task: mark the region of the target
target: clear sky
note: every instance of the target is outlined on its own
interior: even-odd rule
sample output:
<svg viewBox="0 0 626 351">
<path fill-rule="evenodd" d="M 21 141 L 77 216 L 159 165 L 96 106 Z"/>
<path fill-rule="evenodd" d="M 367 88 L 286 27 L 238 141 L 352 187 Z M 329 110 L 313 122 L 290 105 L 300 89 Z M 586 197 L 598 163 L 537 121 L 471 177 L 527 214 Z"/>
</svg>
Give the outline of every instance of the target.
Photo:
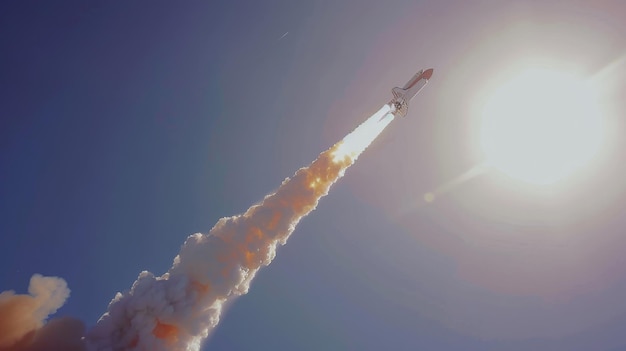
<svg viewBox="0 0 626 351">
<path fill-rule="evenodd" d="M 270 266 L 259 272 L 248 293 L 231 304 L 203 350 L 380 350 L 622 350 L 626 345 L 626 255 L 626 200 L 624 122 L 626 83 L 626 3 L 617 0 L 587 1 L 293 1 L 68 1 L 0 2 L 0 289 L 25 293 L 32 274 L 63 277 L 73 292 L 57 315 L 74 316 L 93 326 L 117 291 L 127 290 L 143 269 L 159 275 L 167 270 L 188 234 L 209 231 L 219 218 L 241 213 L 380 108 L 391 97 L 390 88 L 404 84 L 419 68 L 435 68 L 433 78 L 412 104 L 408 117 L 394 121 L 301 224 Z M 496 171 L 486 172 L 449 188 L 431 204 L 423 201 L 424 194 L 441 187 L 481 162 L 477 139 L 480 109 L 490 92 L 514 70 L 528 64 L 576 71 L 600 86 L 600 103 L 609 131 L 603 148 L 586 168 L 551 186 L 528 185 Z"/>
</svg>

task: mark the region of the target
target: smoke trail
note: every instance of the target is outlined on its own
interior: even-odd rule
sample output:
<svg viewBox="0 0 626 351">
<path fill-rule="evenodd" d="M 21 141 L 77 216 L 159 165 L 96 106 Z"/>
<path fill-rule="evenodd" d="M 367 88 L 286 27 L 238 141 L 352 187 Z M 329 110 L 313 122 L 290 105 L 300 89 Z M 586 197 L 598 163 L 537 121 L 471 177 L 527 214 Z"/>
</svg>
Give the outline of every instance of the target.
<svg viewBox="0 0 626 351">
<path fill-rule="evenodd" d="M 45 320 L 59 308 L 63 305 L 70 292 L 65 281 L 56 277 L 44 277 L 36 273 L 31 279 L 27 295 L 16 294 L 12 291 L 5 291 L 0 294 L 0 350 L 9 351 L 62 350 L 66 351 L 75 350 L 85 350 L 81 340 L 84 330 L 82 322 L 69 318 L 60 318 L 45 324 Z"/>
<path fill-rule="evenodd" d="M 262 202 L 249 208 L 244 214 L 220 219 L 208 234 L 194 234 L 188 237 L 168 272 L 158 277 L 147 271 L 141 272 L 129 292 L 117 294 L 95 327 L 88 332 L 86 342 L 90 350 L 198 350 L 202 341 L 218 323 L 222 306 L 234 297 L 247 293 L 251 281 L 260 267 L 269 265 L 275 256 L 277 245 L 284 245 L 300 219 L 315 209 L 320 198 L 326 195 L 330 187 L 343 175 L 345 171 L 394 118 L 389 106 L 387 104 L 338 143 L 323 153 L 307 167 L 299 169 L 291 179 L 287 178 L 275 193 L 266 196 Z"/>
</svg>

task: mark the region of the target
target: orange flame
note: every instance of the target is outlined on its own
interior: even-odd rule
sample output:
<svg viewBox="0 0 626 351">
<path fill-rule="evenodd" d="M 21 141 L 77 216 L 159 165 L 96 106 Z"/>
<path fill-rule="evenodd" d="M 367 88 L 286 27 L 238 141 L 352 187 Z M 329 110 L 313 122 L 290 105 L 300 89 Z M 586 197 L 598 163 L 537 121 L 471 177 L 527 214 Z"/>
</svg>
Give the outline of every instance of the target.
<svg viewBox="0 0 626 351">
<path fill-rule="evenodd" d="M 202 295 L 207 293 L 209 292 L 211 288 L 209 283 L 203 284 L 196 281 L 192 281 L 191 284 L 192 289 L 193 289 Z"/>
<path fill-rule="evenodd" d="M 161 322 L 157 318 L 156 325 L 152 332 L 155 337 L 165 340 L 169 342 L 174 342 L 178 340 L 179 329 L 175 326 L 170 324 L 166 324 Z"/>
<path fill-rule="evenodd" d="M 134 337 L 129 344 L 129 348 L 133 348 L 137 346 L 138 345 L 139 337 L 138 335 Z"/>
</svg>

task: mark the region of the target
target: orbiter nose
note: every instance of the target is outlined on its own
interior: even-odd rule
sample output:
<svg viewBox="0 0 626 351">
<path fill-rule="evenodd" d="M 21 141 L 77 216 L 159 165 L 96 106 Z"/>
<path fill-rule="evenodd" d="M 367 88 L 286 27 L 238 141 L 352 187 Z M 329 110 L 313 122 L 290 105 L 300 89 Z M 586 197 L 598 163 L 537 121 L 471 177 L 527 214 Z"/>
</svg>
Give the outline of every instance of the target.
<svg viewBox="0 0 626 351">
<path fill-rule="evenodd" d="M 432 75 L 434 70 L 432 68 L 430 69 L 429 69 L 423 72 L 422 77 L 423 78 L 428 80 L 430 79 Z"/>
</svg>

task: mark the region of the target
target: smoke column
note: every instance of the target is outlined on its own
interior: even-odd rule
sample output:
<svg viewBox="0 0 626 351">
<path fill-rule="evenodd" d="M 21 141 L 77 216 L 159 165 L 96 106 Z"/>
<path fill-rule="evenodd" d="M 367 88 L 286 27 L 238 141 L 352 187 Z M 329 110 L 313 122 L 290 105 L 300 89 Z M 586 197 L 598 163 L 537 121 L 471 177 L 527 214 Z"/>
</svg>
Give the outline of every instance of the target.
<svg viewBox="0 0 626 351">
<path fill-rule="evenodd" d="M 247 293 L 250 283 L 259 269 L 270 264 L 275 256 L 277 245 L 284 245 L 300 219 L 315 209 L 320 198 L 327 194 L 332 184 L 342 177 L 345 171 L 394 118 L 389 106 L 385 105 L 341 141 L 322 153 L 309 166 L 299 169 L 291 179 L 287 178 L 275 193 L 266 196 L 262 202 L 251 207 L 244 214 L 220 219 L 208 234 L 195 233 L 187 238 L 169 271 L 158 278 L 148 271 L 142 271 L 130 290 L 116 295 L 109 305 L 108 310 L 87 334 L 86 341 L 89 350 L 140 350 L 144 351 L 173 350 L 199 350 L 201 343 L 218 323 L 223 305 L 237 296 Z"/>
</svg>

